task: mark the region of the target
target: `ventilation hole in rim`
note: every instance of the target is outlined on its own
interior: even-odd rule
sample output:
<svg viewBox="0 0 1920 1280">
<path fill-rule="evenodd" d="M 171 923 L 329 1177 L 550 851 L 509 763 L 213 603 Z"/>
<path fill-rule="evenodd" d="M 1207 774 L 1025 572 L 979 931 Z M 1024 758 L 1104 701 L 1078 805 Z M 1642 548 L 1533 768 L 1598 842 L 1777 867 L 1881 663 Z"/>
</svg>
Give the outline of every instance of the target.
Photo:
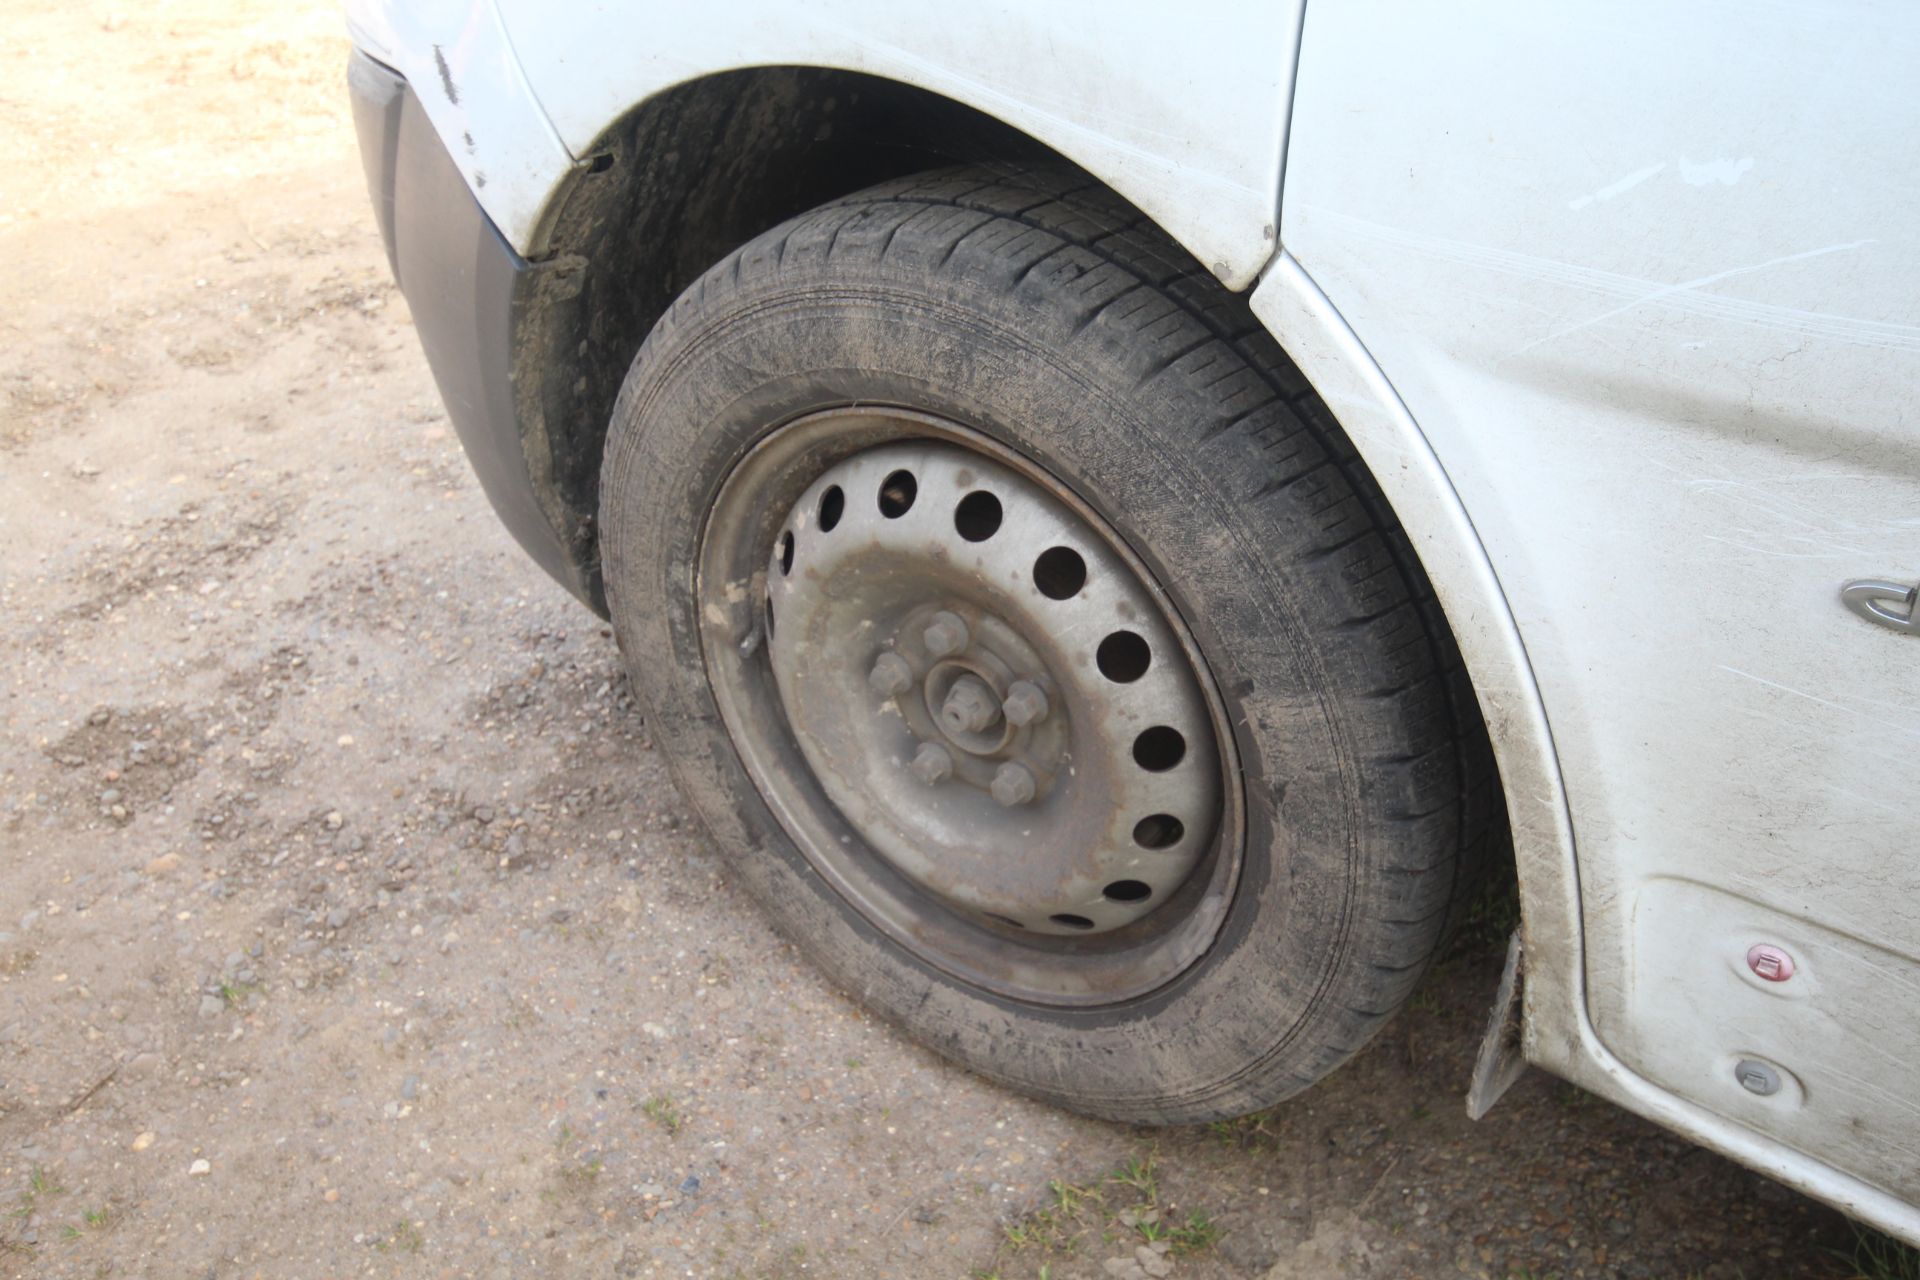
<svg viewBox="0 0 1920 1280">
<path fill-rule="evenodd" d="M 878 496 L 878 505 L 883 516 L 892 519 L 901 517 L 913 506 L 917 493 L 917 480 L 910 471 L 899 470 L 888 475 L 881 485 Z"/>
<path fill-rule="evenodd" d="M 792 532 L 783 533 L 779 546 L 779 561 L 783 577 L 790 574 L 795 558 L 795 542 Z"/>
<path fill-rule="evenodd" d="M 1112 901 L 1131 904 L 1144 901 L 1152 895 L 1152 888 L 1144 882 L 1130 879 L 1125 879 L 1110 883 L 1103 888 L 1103 896 Z"/>
<path fill-rule="evenodd" d="M 1053 600 L 1067 600 L 1077 595 L 1085 585 L 1087 574 L 1086 564 L 1081 555 L 1070 547 L 1056 546 L 1044 551 L 1035 561 L 1033 575 L 1035 586 L 1044 595 Z"/>
<path fill-rule="evenodd" d="M 838 525 L 844 510 L 844 493 L 838 485 L 829 487 L 821 496 L 817 510 L 819 526 L 822 532 L 829 532 Z"/>
<path fill-rule="evenodd" d="M 1132 683 L 1145 674 L 1151 662 L 1151 650 L 1146 640 L 1134 632 L 1122 630 L 1113 632 L 1102 640 L 1096 651 L 1097 667 L 1106 678 L 1117 683 Z"/>
<path fill-rule="evenodd" d="M 1068 913 L 1052 914 L 1049 918 L 1054 924 L 1081 930 L 1088 930 L 1094 928 L 1094 922 L 1083 916 Z"/>
<path fill-rule="evenodd" d="M 1159 850 L 1170 848 L 1184 837 L 1184 825 L 1176 816 L 1160 813 L 1142 818 L 1134 827 L 1133 836 L 1135 843 L 1146 849 Z"/>
<path fill-rule="evenodd" d="M 1185 756 L 1186 742 L 1183 735 L 1169 726 L 1153 726 L 1138 735 L 1133 745 L 1133 758 L 1142 768 L 1152 772 L 1164 772 L 1177 766 Z"/>
<path fill-rule="evenodd" d="M 1026 927 L 1022 922 L 1009 917 L 993 913 L 983 913 L 987 919 L 1002 925 L 1022 930 Z"/>
<path fill-rule="evenodd" d="M 770 591 L 766 596 L 764 601 L 766 633 L 770 640 L 775 634 L 775 619 L 773 599 Z"/>
<path fill-rule="evenodd" d="M 992 493 L 984 490 L 976 490 L 962 499 L 956 507 L 954 518 L 955 528 L 962 538 L 970 542 L 982 542 L 993 536 L 1002 524 L 1003 512 L 1001 501 Z"/>
</svg>

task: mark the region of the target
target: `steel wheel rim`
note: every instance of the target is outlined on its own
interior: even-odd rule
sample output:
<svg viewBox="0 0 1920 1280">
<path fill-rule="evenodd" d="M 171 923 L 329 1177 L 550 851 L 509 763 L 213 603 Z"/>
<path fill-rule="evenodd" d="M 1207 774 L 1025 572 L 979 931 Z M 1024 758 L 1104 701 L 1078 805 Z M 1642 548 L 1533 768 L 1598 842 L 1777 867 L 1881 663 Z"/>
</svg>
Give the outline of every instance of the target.
<svg viewBox="0 0 1920 1280">
<path fill-rule="evenodd" d="M 918 412 L 861 407 L 818 412 L 771 431 L 742 456 L 721 485 L 701 540 L 695 588 L 709 680 L 740 759 L 764 801 L 811 866 L 872 925 L 927 964 L 1000 996 L 1042 1004 L 1091 1007 L 1140 997 L 1170 982 L 1207 951 L 1225 915 L 1240 868 L 1243 827 L 1233 746 L 1221 704 L 1191 636 L 1144 565 L 1084 501 L 1056 479 L 982 433 Z M 1082 579 L 1043 578 L 1042 556 L 1063 547 L 1079 558 Z M 1178 740 L 1174 761 L 1148 741 L 1156 729 Z M 886 486 L 903 473 L 912 491 L 902 503 Z"/>
</svg>

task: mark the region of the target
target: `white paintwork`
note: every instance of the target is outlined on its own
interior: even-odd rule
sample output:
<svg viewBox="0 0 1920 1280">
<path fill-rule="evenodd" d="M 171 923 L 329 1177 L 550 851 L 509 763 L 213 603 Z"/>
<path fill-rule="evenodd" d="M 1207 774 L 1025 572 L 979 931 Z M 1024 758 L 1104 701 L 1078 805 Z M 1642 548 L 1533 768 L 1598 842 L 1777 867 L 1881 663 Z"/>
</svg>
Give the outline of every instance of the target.
<svg viewBox="0 0 1920 1280">
<path fill-rule="evenodd" d="M 574 162 L 531 90 L 490 0 L 345 0 L 349 34 L 358 48 L 404 75 L 482 208 L 507 240 L 522 252 L 528 251 L 541 211 L 556 187 Z"/>
<path fill-rule="evenodd" d="M 1493 740 L 1509 807 L 1526 916 L 1525 1045 L 1528 1059 L 1689 1137 L 1907 1239 L 1920 1241 L 1920 1218 L 1911 1202 L 1862 1181 L 1821 1156 L 1783 1146 L 1756 1100 L 1740 1099 L 1748 1114 L 1732 1121 L 1674 1095 L 1626 1067 L 1596 1036 L 1586 1013 L 1579 890 L 1571 822 L 1551 732 L 1522 640 L 1469 515 L 1424 434 L 1368 352 L 1299 263 L 1283 250 L 1252 296 L 1253 309 L 1330 405 L 1404 523 L 1453 625 Z M 1731 965 L 1744 950 L 1726 941 L 1753 933 L 1754 920 L 1734 918 L 1716 947 L 1692 947 L 1700 922 L 1657 919 L 1651 933 L 1715 980 L 1732 972 L 1752 1026 L 1756 990 L 1771 1000 L 1801 999 L 1803 990 L 1771 989 Z M 1729 1072 L 1732 1062 L 1709 1042 L 1686 1035 L 1676 1041 L 1713 1071 Z M 1715 1011 L 1698 1007 L 1716 988 L 1700 984 L 1674 995 L 1684 1005 L 1669 1016 L 1704 1020 Z M 1804 960 L 1818 959 L 1803 929 L 1776 938 Z M 1909 1002 L 1887 1001 L 1875 1023 L 1912 1016 Z M 1897 1141 L 1911 1140 L 1911 1125 L 1892 1133 Z M 1879 986 L 1861 986 L 1870 1000 L 1880 995 Z M 1661 905 L 1686 902 L 1678 894 Z M 1899 975 L 1915 991 L 1913 975 Z"/>
<path fill-rule="evenodd" d="M 1309 6 L 1294 108 L 1281 240 L 1386 377 L 1464 504 L 1516 619 L 1552 732 L 1577 851 L 1577 918 L 1568 918 L 1567 850 L 1522 845 L 1529 938 L 1556 963 L 1528 970 L 1528 1052 L 1543 1064 L 1915 1239 L 1920 1232 L 1920 861 L 1910 836 L 1920 783 L 1920 640 L 1860 622 L 1836 598 L 1849 577 L 1920 578 L 1920 236 L 1917 232 L 1920 10 L 1864 4 L 1483 4 L 1471 10 L 1343 0 Z M 1803 966 L 1788 988 L 1764 989 L 1729 959 L 1757 940 L 1785 944 Z M 1764 1100 L 1739 1089 L 1731 1063 L 1745 1053 L 1783 1065 L 1801 1085 Z M 1558 964 L 1562 939 L 1581 938 L 1586 972 Z"/>
<path fill-rule="evenodd" d="M 572 159 L 635 103 L 694 77 L 750 65 L 807 64 L 867 71 L 954 97 L 1029 132 L 1109 181 L 1236 288 L 1259 279 L 1252 306 L 1332 406 L 1408 527 L 1461 642 L 1494 738 L 1516 832 L 1527 927 L 1527 1054 L 1537 1063 L 1904 1236 L 1920 1242 L 1920 860 L 1908 838 L 1920 785 L 1920 639 L 1877 629 L 1840 609 L 1838 587 L 1848 577 L 1920 578 L 1920 306 L 1918 10 L 1895 4 L 1609 0 L 1550 6 L 1495 0 L 1464 8 L 1376 0 L 1315 0 L 1298 43 L 1298 6 L 1206 5 L 1169 24 L 1162 6 L 1081 1 L 953 13 L 864 0 L 699 8 L 520 0 L 350 0 L 356 41 L 408 75 L 496 225 L 524 252 Z M 1737 961 L 1759 939 L 1784 944 L 1803 965 L 1795 986 L 1767 988 Z M 1791 1087 L 1769 1100 L 1738 1090 L 1731 1061 L 1760 1054 L 1791 1072 Z M 461 101 L 439 92 L 438 44 Z M 1286 88 L 1301 57 L 1290 132 Z"/>
<path fill-rule="evenodd" d="M 1045 4 L 930 7 L 889 0 L 740 0 L 724 6 L 498 0 L 532 85 L 567 145 L 578 155 L 634 104 L 675 84 L 724 69 L 757 65 L 812 65 L 864 72 L 928 89 L 1012 124 L 1096 173 L 1150 215 L 1233 288 L 1245 287 L 1270 257 L 1286 131 L 1285 102 L 1299 20 L 1298 0 L 1246 6 L 1201 5 L 1169 24 L 1164 6 L 1133 0 L 1052 0 Z"/>
</svg>

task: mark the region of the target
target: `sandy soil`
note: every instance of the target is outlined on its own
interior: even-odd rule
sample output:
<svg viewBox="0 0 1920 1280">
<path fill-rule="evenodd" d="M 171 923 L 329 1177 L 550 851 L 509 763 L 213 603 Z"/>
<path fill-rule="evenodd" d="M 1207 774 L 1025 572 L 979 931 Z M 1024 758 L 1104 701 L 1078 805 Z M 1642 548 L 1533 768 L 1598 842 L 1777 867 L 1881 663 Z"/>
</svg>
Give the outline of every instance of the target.
<svg viewBox="0 0 1920 1280">
<path fill-rule="evenodd" d="M 0 69 L 0 625 L 0 1274 L 85 1277 L 620 1276 L 1844 1276 L 1853 1233 L 1841 1218 L 1548 1078 L 1531 1077 L 1484 1123 L 1466 1121 L 1460 1098 L 1498 950 L 1471 938 L 1376 1047 L 1309 1097 L 1267 1116 L 1203 1131 L 1135 1132 L 1030 1104 L 932 1058 L 825 987 L 736 892 L 672 793 L 603 627 L 525 562 L 493 520 L 452 437 L 372 228 L 344 101 L 342 26 L 326 4 L 196 1 L 115 8 L 8 3 Z"/>
</svg>

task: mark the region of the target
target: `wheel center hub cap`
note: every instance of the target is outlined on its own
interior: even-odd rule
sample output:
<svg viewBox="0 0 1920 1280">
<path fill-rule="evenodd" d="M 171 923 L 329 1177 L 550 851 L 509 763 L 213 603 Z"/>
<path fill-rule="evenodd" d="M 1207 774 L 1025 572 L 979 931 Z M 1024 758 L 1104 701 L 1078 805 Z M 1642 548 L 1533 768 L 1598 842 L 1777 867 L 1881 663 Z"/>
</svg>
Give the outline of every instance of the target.
<svg viewBox="0 0 1920 1280">
<path fill-rule="evenodd" d="M 833 466 L 802 494 L 780 527 L 768 569 L 769 660 L 793 735 L 828 797 L 879 857 L 954 908 L 1001 928 L 1067 935 L 1105 933 L 1139 922 L 1180 888 L 1209 846 L 1221 803 L 1218 759 L 1204 695 L 1155 590 L 1071 507 L 1013 469 L 954 445 L 915 442 L 869 448 Z"/>
</svg>

